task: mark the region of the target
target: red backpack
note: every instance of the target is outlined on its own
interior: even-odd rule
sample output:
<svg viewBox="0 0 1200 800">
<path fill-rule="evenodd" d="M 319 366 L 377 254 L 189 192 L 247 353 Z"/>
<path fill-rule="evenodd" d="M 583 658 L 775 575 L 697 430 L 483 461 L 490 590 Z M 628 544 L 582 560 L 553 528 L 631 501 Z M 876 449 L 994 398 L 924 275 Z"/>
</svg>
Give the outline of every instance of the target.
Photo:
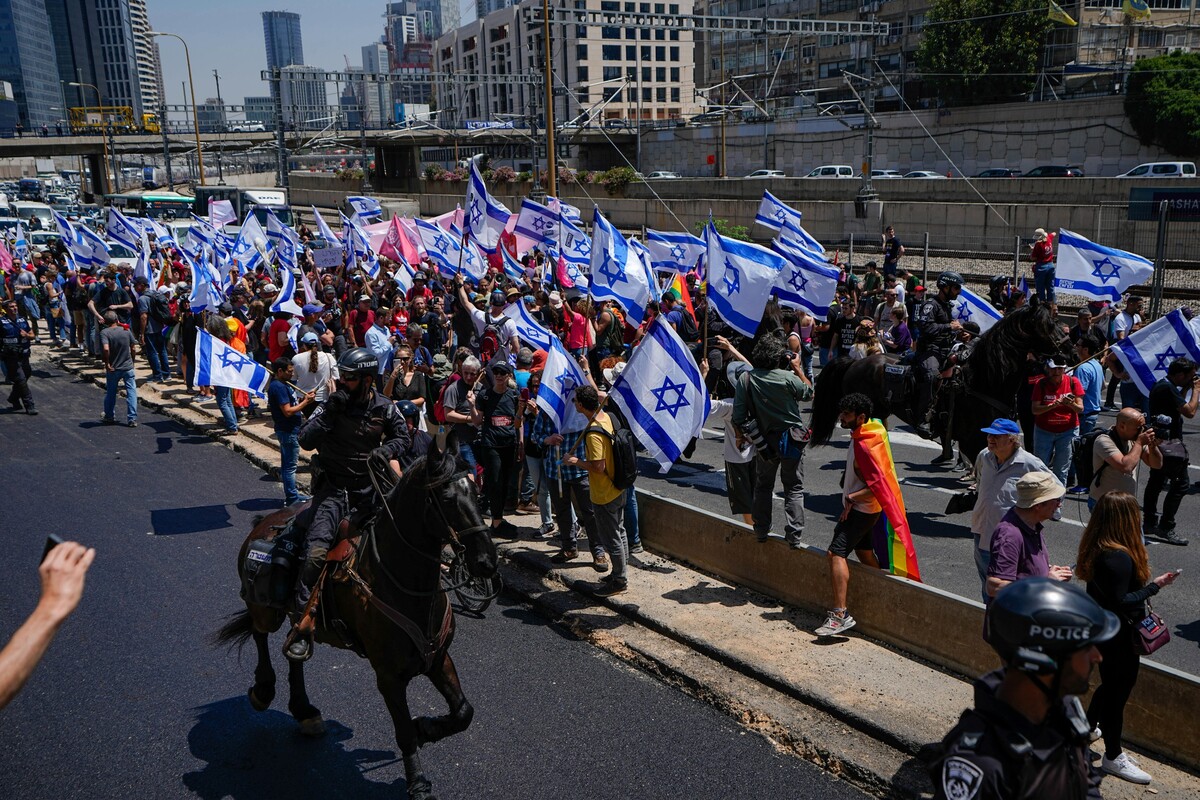
<svg viewBox="0 0 1200 800">
<path fill-rule="evenodd" d="M 433 408 L 433 415 L 436 422 L 444 425 L 446 421 L 445 417 L 444 395 L 448 387 L 458 380 L 460 376 L 456 373 L 451 375 L 442 382 L 438 391 L 438 395 Z"/>
</svg>

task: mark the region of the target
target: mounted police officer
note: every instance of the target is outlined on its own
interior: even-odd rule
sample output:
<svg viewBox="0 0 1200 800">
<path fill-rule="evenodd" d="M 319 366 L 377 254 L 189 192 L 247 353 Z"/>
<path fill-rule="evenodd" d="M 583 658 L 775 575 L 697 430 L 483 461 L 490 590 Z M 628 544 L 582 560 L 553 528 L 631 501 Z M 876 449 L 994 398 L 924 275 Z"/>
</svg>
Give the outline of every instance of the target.
<svg viewBox="0 0 1200 800">
<path fill-rule="evenodd" d="M 344 353 L 338 362 L 340 388 L 318 407 L 300 430 L 298 437 L 301 448 L 318 451 L 321 476 L 313 490 L 311 505 L 295 522 L 306 529 L 308 552 L 300 576 L 295 606 L 303 611 L 288 638 L 285 653 L 289 659 L 301 661 L 311 657 L 315 602 L 310 601 L 341 522 L 355 509 L 366 509 L 376 502 L 370 471 L 370 461 L 387 461 L 399 475 L 398 458 L 410 447 L 410 436 L 407 424 L 393 403 L 375 390 L 373 383 L 378 371 L 378 356 L 364 348 L 355 348 Z"/>
<path fill-rule="evenodd" d="M 1100 772 L 1094 767 L 1090 745 L 1091 726 L 1078 698 L 1087 692 L 1093 667 L 1102 660 L 1096 645 L 1111 639 L 1121 630 L 1117 615 L 1103 609 L 1080 587 L 1045 578 L 1029 578 L 1014 582 L 999 592 L 988 609 L 987 637 L 1006 665 L 975 682 L 975 707 L 964 712 L 957 726 L 943 740 L 943 753 L 930 768 L 937 800 L 1023 800 L 1027 798 L 1054 798 L 1058 800 L 1099 799 Z"/>
<path fill-rule="evenodd" d="M 916 430 L 923 438 L 933 439 L 934 435 L 926 424 L 935 381 L 949 355 L 956 333 L 963 325 L 952 317 L 952 305 L 961 292 L 964 281 L 961 275 L 955 272 L 942 272 L 937 281 L 937 294 L 927 297 L 914 308 L 913 323 L 918 333 L 916 348 L 917 355 L 913 370 L 915 382 L 913 411 Z"/>
</svg>

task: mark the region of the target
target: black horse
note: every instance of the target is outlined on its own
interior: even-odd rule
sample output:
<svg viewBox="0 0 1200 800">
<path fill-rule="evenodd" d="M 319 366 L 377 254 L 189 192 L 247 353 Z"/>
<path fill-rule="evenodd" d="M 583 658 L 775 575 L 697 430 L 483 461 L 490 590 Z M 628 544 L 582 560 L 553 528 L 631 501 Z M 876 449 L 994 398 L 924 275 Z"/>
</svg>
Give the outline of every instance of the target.
<svg viewBox="0 0 1200 800">
<path fill-rule="evenodd" d="M 1039 360 L 1053 355 L 1071 358 L 1069 340 L 1061 326 L 1055 321 L 1048 306 L 1035 301 L 1004 317 L 980 337 L 962 369 L 962 388 L 954 403 L 955 412 L 950 421 L 953 438 L 958 442 L 961 456 L 971 462 L 986 445 L 986 436 L 979 431 L 998 416 L 1016 418 L 1016 397 L 1019 386 L 1026 374 L 1025 363 L 1030 353 Z M 885 420 L 892 414 L 913 426 L 906 409 L 887 402 L 884 393 L 884 356 L 879 355 L 857 360 L 839 358 L 826 365 L 816 379 L 812 418 L 812 443 L 818 445 L 829 443 L 837 423 L 837 405 L 840 397 L 852 392 L 860 392 L 870 397 L 879 418 Z"/>
<path fill-rule="evenodd" d="M 335 570 L 325 582 L 316 632 L 317 641 L 358 652 L 369 660 L 393 722 L 397 742 L 403 755 L 409 799 L 432 800 L 431 784 L 421 770 L 418 748 L 468 728 L 474 712 L 463 693 L 449 650 L 454 630 L 454 618 L 440 581 L 442 548 L 457 539 L 465 549 L 467 570 L 473 577 L 490 578 L 497 570 L 497 552 L 479 513 L 474 477 L 459 465 L 454 435 L 449 436 L 444 449 L 433 445 L 425 458 L 413 464 L 389 494 L 362 538 L 361 551 L 350 567 Z M 216 634 L 216 642 L 241 645 L 253 637 L 259 656 L 248 698 L 254 710 L 266 711 L 275 695 L 275 675 L 268 648 L 268 635 L 281 627 L 286 612 L 249 603 Z M 325 729 L 320 713 L 309 701 L 304 684 L 303 662 L 289 662 L 290 710 L 306 735 L 320 735 Z M 408 707 L 407 686 L 417 675 L 426 675 L 446 700 L 450 714 L 413 720 Z M 238 568 L 241 573 L 250 541 L 273 536 L 300 508 L 286 508 L 259 521 L 240 550 Z M 337 548 L 329 554 L 335 560 Z"/>
</svg>

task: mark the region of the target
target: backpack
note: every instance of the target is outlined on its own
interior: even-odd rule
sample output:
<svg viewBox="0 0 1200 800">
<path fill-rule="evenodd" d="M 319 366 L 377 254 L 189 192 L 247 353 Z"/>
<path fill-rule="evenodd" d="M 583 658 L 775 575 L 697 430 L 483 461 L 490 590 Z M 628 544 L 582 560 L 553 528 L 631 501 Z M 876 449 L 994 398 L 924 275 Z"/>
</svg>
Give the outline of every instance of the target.
<svg viewBox="0 0 1200 800">
<path fill-rule="evenodd" d="M 482 333 L 479 337 L 478 341 L 481 363 L 486 367 L 492 360 L 500 349 L 500 345 L 499 326 L 492 323 L 489 316 Z"/>
<path fill-rule="evenodd" d="M 163 326 L 171 324 L 174 320 L 171 311 L 169 303 L 162 293 L 156 291 L 149 294 L 149 317 L 158 324 Z"/>
<path fill-rule="evenodd" d="M 605 331 L 605 337 L 604 346 L 614 354 L 621 354 L 624 349 L 624 322 L 619 313 L 610 308 L 605 311 L 610 315 L 610 321 L 608 326 Z"/>
<path fill-rule="evenodd" d="M 614 460 L 614 474 L 612 480 L 614 487 L 619 490 L 624 490 L 633 486 L 638 474 L 636 450 L 637 444 L 632 432 L 615 415 L 609 414 L 614 429 L 611 434 L 599 425 L 593 423 L 585 429 L 585 433 L 594 432 L 603 435 L 611 441 Z"/>
<path fill-rule="evenodd" d="M 700 334 L 695 320 L 689 311 L 680 304 L 679 310 L 681 313 L 681 317 L 677 332 L 684 343 L 694 343 L 700 340 Z"/>
<path fill-rule="evenodd" d="M 1073 440 L 1071 454 L 1072 463 L 1076 477 L 1076 484 L 1080 486 L 1094 486 L 1104 469 L 1108 466 L 1107 462 L 1102 463 L 1099 468 L 1093 469 L 1094 444 L 1099 436 L 1106 435 L 1116 441 L 1109 430 L 1096 428 L 1084 435 Z"/>
<path fill-rule="evenodd" d="M 73 310 L 85 309 L 90 299 L 89 285 L 84 283 L 82 279 L 76 278 L 70 294 L 70 304 Z"/>
<path fill-rule="evenodd" d="M 435 421 L 440 424 L 446 424 L 445 411 L 444 396 L 448 387 L 454 383 L 460 377 L 456 374 L 452 374 L 442 381 L 438 389 L 438 394 L 433 407 L 433 416 Z"/>
</svg>

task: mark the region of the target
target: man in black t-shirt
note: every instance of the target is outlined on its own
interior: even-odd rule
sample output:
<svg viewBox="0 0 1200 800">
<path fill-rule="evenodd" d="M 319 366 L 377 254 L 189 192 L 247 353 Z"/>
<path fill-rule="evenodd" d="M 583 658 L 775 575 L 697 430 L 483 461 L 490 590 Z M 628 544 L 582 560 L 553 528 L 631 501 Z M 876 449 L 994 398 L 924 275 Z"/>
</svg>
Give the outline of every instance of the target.
<svg viewBox="0 0 1200 800">
<path fill-rule="evenodd" d="M 855 306 L 852 300 L 849 296 L 844 295 L 839 298 L 840 315 L 831 321 L 830 326 L 832 335 L 831 346 L 831 357 L 836 358 L 849 356 L 854 340 L 855 332 L 863 318 L 856 313 Z"/>
<path fill-rule="evenodd" d="M 484 470 L 484 490 L 490 510 L 493 533 L 516 536 L 516 527 L 504 519 L 506 506 L 515 511 L 516 497 L 509 503 L 509 489 L 513 486 L 518 462 L 523 456 L 522 448 L 523 428 L 519 412 L 520 405 L 517 390 L 509 385 L 512 369 L 504 358 L 499 357 L 489 364 L 490 385 L 481 385 L 473 400 L 474 417 L 480 423 L 480 433 L 474 447 L 475 454 Z"/>
<path fill-rule="evenodd" d="M 128 326 L 134 306 L 132 299 L 126 290 L 117 283 L 117 276 L 115 271 L 109 271 L 104 274 L 101 287 L 96 290 L 87 306 L 98 324 L 103 325 L 104 313 L 109 310 L 114 311 L 122 324 Z"/>
<path fill-rule="evenodd" d="M 1200 380 L 1197 376 L 1197 364 L 1186 358 L 1177 358 L 1169 365 L 1166 377 L 1158 381 L 1152 388 L 1149 395 L 1149 423 L 1153 424 L 1156 416 L 1165 416 L 1171 419 L 1168 437 L 1158 445 L 1163 457 L 1162 468 L 1150 470 L 1143 501 L 1143 522 L 1145 534 L 1175 545 L 1188 545 L 1188 540 L 1175 532 L 1175 515 L 1188 488 L 1188 454 L 1182 439 L 1183 418 L 1195 418 L 1200 401 Z M 1158 497 L 1165 486 L 1166 491 L 1160 520 L 1157 510 Z"/>
</svg>

